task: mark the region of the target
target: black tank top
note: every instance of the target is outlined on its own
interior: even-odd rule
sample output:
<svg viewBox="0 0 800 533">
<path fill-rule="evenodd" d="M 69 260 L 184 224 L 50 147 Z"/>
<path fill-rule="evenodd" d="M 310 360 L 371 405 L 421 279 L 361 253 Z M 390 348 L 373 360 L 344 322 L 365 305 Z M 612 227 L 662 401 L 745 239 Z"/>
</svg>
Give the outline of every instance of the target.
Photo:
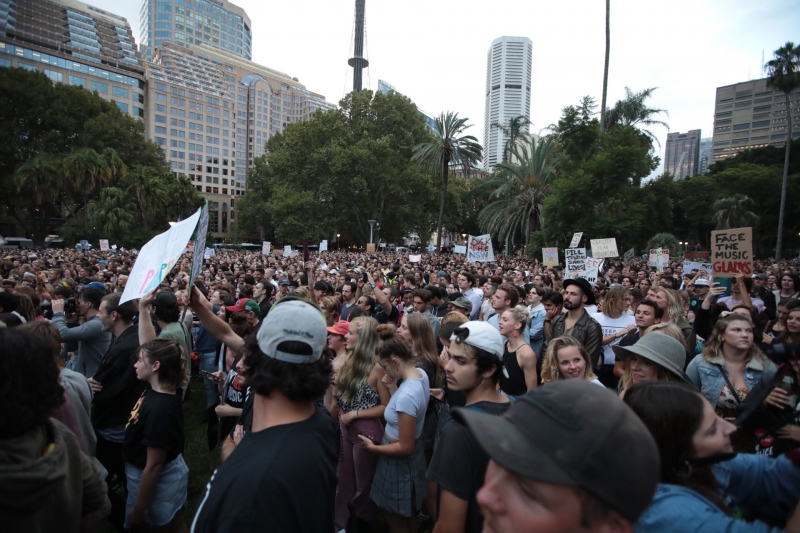
<svg viewBox="0 0 800 533">
<path fill-rule="evenodd" d="M 517 360 L 516 351 L 510 352 L 506 342 L 503 358 L 505 367 L 508 377 L 505 376 L 505 372 L 500 378 L 500 387 L 502 391 L 511 396 L 519 396 L 527 393 L 527 387 L 524 373 Z"/>
</svg>

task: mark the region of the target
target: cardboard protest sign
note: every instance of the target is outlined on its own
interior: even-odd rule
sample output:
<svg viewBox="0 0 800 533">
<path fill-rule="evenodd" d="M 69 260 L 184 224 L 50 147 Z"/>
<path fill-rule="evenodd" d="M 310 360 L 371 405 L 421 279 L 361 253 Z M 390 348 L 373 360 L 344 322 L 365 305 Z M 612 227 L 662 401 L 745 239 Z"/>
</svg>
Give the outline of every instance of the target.
<svg viewBox="0 0 800 533">
<path fill-rule="evenodd" d="M 376 245 L 373 243 L 368 243 L 366 247 L 366 252 L 369 254 L 375 254 L 376 252 Z"/>
<path fill-rule="evenodd" d="M 463 255 L 466 254 L 467 249 L 466 245 L 455 245 L 454 248 L 454 253 Z"/>
<path fill-rule="evenodd" d="M 271 249 L 271 242 L 267 241 L 263 241 L 262 244 L 262 254 L 266 256 L 270 255 Z"/>
<path fill-rule="evenodd" d="M 328 249 L 328 242 L 327 240 L 323 240 L 320 244 L 318 248 L 319 253 L 320 252 L 327 251 Z"/>
<path fill-rule="evenodd" d="M 599 269 L 595 267 L 582 272 L 579 275 L 579 277 L 585 279 L 591 284 L 597 281 Z"/>
<path fill-rule="evenodd" d="M 198 223 L 195 242 L 192 249 L 193 253 L 192 268 L 186 294 L 190 294 L 192 284 L 198 275 L 202 273 L 204 254 L 200 255 L 199 250 L 205 251 L 209 217 L 208 206 L 208 202 L 206 202 L 201 211 Z"/>
<path fill-rule="evenodd" d="M 468 239 L 467 258 L 468 262 L 490 262 L 494 261 L 494 257 L 490 234 L 484 234 L 486 235 L 475 236 L 469 235 Z"/>
<path fill-rule="evenodd" d="M 690 273 L 694 270 L 700 270 L 704 268 L 711 275 L 713 269 L 712 264 L 703 262 L 684 261 L 683 266 L 683 273 L 685 274 Z"/>
<path fill-rule="evenodd" d="M 583 234 L 582 232 L 576 232 L 573 236 L 572 240 L 570 244 L 569 248 L 573 248 L 577 247 L 580 242 L 581 239 Z"/>
<path fill-rule="evenodd" d="M 565 266 L 566 264 L 565 275 L 570 278 L 573 272 L 580 272 L 584 271 L 587 257 L 585 248 L 569 248 L 565 250 Z"/>
<path fill-rule="evenodd" d="M 750 277 L 753 272 L 752 229 L 751 227 L 711 231 L 711 262 L 713 266 L 713 277 L 726 278 L 734 277 L 738 272 Z"/>
<path fill-rule="evenodd" d="M 625 252 L 624 257 L 624 264 L 627 266 L 631 265 L 634 262 L 635 258 L 635 252 L 634 248 L 632 248 Z"/>
<path fill-rule="evenodd" d="M 421 255 L 409 255 L 409 261 L 413 263 L 414 262 L 421 262 Z"/>
<path fill-rule="evenodd" d="M 657 248 L 659 249 L 650 249 L 649 260 L 649 266 L 657 267 L 659 262 L 658 258 L 659 254 L 661 257 L 660 261 L 662 265 L 662 267 L 668 265 L 669 261 L 669 249 Z"/>
<path fill-rule="evenodd" d="M 291 245 L 285 245 L 284 248 L 284 254 L 288 254 L 292 252 L 292 249 Z"/>
<path fill-rule="evenodd" d="M 88 240 L 81 240 L 80 243 L 80 248 L 83 250 L 87 250 L 91 248 L 91 246 Z"/>
<path fill-rule="evenodd" d="M 110 249 L 109 244 L 109 240 L 105 239 L 100 239 L 99 242 L 101 251 L 107 251 Z"/>
<path fill-rule="evenodd" d="M 558 247 L 551 247 L 549 248 L 542 248 L 543 260 L 543 266 L 558 266 Z"/>
<path fill-rule="evenodd" d="M 605 258 L 618 257 L 619 255 L 615 238 L 607 238 L 605 239 L 591 239 L 590 242 L 593 257 L 598 258 Z"/>
<path fill-rule="evenodd" d="M 205 259 L 209 259 L 211 257 L 216 255 L 215 252 L 215 250 L 211 248 L 205 248 L 204 257 Z"/>
<path fill-rule="evenodd" d="M 585 262 L 584 270 L 588 270 L 594 268 L 601 269 L 604 262 L 604 260 L 602 259 L 592 257 L 588 257 Z"/>
<path fill-rule="evenodd" d="M 140 251 L 128 279 L 125 289 L 119 303 L 139 298 L 155 289 L 164 278 L 173 268 L 195 230 L 202 210 L 198 209 L 192 216 L 175 224 L 165 232 L 156 236 L 145 244 Z"/>
</svg>

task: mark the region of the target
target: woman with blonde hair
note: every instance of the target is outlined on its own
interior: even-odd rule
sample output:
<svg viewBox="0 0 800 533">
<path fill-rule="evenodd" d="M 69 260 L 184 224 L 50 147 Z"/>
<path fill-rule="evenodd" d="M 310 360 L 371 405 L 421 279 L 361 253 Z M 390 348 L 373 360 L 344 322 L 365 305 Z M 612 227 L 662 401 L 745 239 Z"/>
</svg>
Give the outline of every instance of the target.
<svg viewBox="0 0 800 533">
<path fill-rule="evenodd" d="M 684 345 L 688 347 L 695 347 L 697 339 L 693 327 L 685 318 L 685 311 L 682 299 L 677 291 L 663 287 L 659 287 L 653 299 L 664 311 L 664 316 L 661 322 L 667 322 L 675 325 L 680 328 L 684 338 Z"/>
<path fill-rule="evenodd" d="M 582 343 L 577 339 L 569 335 L 565 335 L 552 340 L 547 347 L 542 366 L 542 384 L 563 380 L 575 379 L 589 381 L 602 386 L 592 369 L 590 357 Z"/>
<path fill-rule="evenodd" d="M 339 321 L 341 313 L 342 307 L 341 301 L 334 296 L 323 296 L 320 300 L 320 306 L 326 319 L 327 327 L 332 327 Z"/>
<path fill-rule="evenodd" d="M 369 497 L 377 463 L 377 456 L 367 451 L 357 435 L 364 434 L 378 440 L 383 437 L 383 427 L 380 420 L 383 415 L 390 398 L 389 392 L 381 380 L 384 375 L 382 368 L 377 364 L 375 357 L 378 342 L 377 321 L 369 317 L 357 317 L 350 322 L 348 331 L 345 336 L 346 348 L 350 350 L 335 380 L 335 394 L 338 400 L 330 409 L 331 414 L 340 421 L 342 447 L 341 458 L 337 469 L 338 485 L 335 503 L 335 518 L 337 531 L 346 528 L 350 513 L 347 505 L 352 503 L 356 517 L 374 525 L 377 515 L 377 507 Z"/>
<path fill-rule="evenodd" d="M 689 379 L 701 392 L 718 414 L 725 417 L 733 417 L 738 406 L 760 380 L 770 381 L 777 371 L 776 365 L 766 358 L 754 341 L 753 324 L 748 316 L 733 313 L 720 317 L 707 341 L 702 353 L 694 358 L 688 366 L 686 372 Z"/>
<path fill-rule="evenodd" d="M 613 373 L 615 358 L 612 347 L 618 344 L 624 336 L 636 330 L 635 318 L 625 312 L 628 306 L 628 291 L 621 286 L 608 290 L 603 301 L 602 310 L 590 316 L 600 325 L 602 332 L 602 357 L 597 371 L 600 381 L 605 385 L 612 388 L 616 385 L 616 379 Z"/>
<path fill-rule="evenodd" d="M 650 326 L 646 329 L 644 335 L 651 333 L 658 333 L 667 335 L 679 341 L 687 351 L 687 353 L 690 353 L 685 344 L 683 333 L 680 328 L 673 324 L 663 322 L 657 323 Z"/>
<path fill-rule="evenodd" d="M 683 371 L 686 359 L 686 346 L 666 329 L 654 329 L 652 325 L 635 344 L 627 346 L 613 346 L 614 354 L 624 363 L 624 371 L 619 384 L 620 396 L 624 397 L 626 391 L 636 384 L 649 381 L 681 381 L 685 383 L 689 383 Z"/>
<path fill-rule="evenodd" d="M 500 389 L 508 395 L 519 396 L 536 387 L 538 382 L 537 371 L 537 356 L 528 343 L 529 339 L 525 329 L 531 318 L 527 308 L 522 304 L 504 311 L 498 319 L 499 332 L 506 338 L 503 358 L 505 369 L 499 380 Z"/>
<path fill-rule="evenodd" d="M 469 321 L 469 317 L 460 312 L 454 311 L 450 311 L 443 317 L 442 321 L 442 325 L 446 324 L 450 322 L 465 323 Z"/>
</svg>

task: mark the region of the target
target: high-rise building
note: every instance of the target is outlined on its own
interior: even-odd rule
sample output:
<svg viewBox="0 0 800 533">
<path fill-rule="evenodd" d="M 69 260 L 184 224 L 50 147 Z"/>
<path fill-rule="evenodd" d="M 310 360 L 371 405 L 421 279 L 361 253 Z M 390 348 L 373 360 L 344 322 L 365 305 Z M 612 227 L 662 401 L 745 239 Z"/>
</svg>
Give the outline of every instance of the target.
<svg viewBox="0 0 800 533">
<path fill-rule="evenodd" d="M 115 102 L 122 111 L 137 117 L 145 117 L 145 68 L 138 54 L 131 29 L 126 19 L 103 10 L 74 0 L 0 0 L 0 67 L 18 67 L 42 72 L 54 82 L 80 86 L 97 93 L 104 99 Z"/>
<path fill-rule="evenodd" d="M 785 95 L 781 92 L 766 88 L 766 79 L 759 79 L 716 88 L 714 128 L 712 152 L 712 163 L 736 155 L 743 150 L 771 145 L 784 147 L 788 136 L 786 101 Z M 794 130 L 792 134 L 793 139 L 800 138 L 800 89 L 796 89 L 791 95 L 793 113 L 792 117 Z"/>
<path fill-rule="evenodd" d="M 664 161 L 664 170 L 673 176 L 675 180 L 681 180 L 693 176 L 697 173 L 699 158 L 699 153 L 701 134 L 701 130 L 691 130 L 686 133 L 668 133 Z"/>
<path fill-rule="evenodd" d="M 389 91 L 394 91 L 401 95 L 406 96 L 405 94 L 399 91 L 392 85 L 384 81 L 379 79 L 378 82 L 378 91 L 387 95 Z M 433 116 L 418 108 L 417 109 L 418 113 L 423 116 L 428 127 L 435 131 L 435 120 Z"/>
<path fill-rule="evenodd" d="M 335 108 L 323 96 L 309 91 L 296 78 L 261 65 L 216 50 L 206 45 L 184 47 L 166 42 L 155 48 L 153 62 L 147 64 L 148 92 L 147 136 L 162 147 L 174 173 L 187 176 L 195 187 L 209 202 L 210 231 L 216 238 L 230 237 L 230 225 L 235 219 L 235 203 L 246 189 L 247 170 L 253 166 L 255 158 L 265 154 L 265 144 L 270 136 L 292 124 L 309 118 L 314 111 Z"/>
<path fill-rule="evenodd" d="M 484 168 L 488 171 L 495 165 L 503 161 L 503 152 L 507 139 L 500 129 L 492 126 L 493 124 L 508 125 L 510 119 L 520 116 L 530 119 L 531 74 L 532 56 L 532 41 L 526 37 L 511 37 L 505 36 L 494 40 L 487 54 L 487 67 L 485 97 Z M 525 133 L 529 133 L 529 128 L 525 127 Z"/>
<path fill-rule="evenodd" d="M 712 137 L 707 137 L 705 138 L 701 138 L 700 143 L 699 151 L 698 174 L 705 174 L 708 170 L 712 163 Z"/>
<path fill-rule="evenodd" d="M 252 42 L 251 21 L 243 9 L 225 0 L 143 0 L 140 15 L 140 45 L 143 58 L 148 61 L 152 60 L 155 47 L 164 42 L 171 42 L 181 45 L 205 45 L 248 60 L 252 59 Z"/>
</svg>

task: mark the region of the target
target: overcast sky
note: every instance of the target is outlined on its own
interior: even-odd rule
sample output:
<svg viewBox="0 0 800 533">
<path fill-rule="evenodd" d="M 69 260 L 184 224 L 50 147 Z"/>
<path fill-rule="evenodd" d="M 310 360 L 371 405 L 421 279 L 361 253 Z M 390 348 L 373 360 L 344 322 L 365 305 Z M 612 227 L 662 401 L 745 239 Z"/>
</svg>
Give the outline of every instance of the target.
<svg viewBox="0 0 800 533">
<path fill-rule="evenodd" d="M 605 39 L 605 3 L 601 0 L 403 0 L 366 0 L 367 56 L 371 64 L 364 76 L 364 88 L 377 89 L 378 79 L 386 80 L 413 100 L 423 110 L 434 115 L 449 109 L 469 118 L 474 127 L 469 130 L 483 144 L 484 98 L 487 52 L 492 40 L 503 35 L 528 37 L 533 41 L 531 118 L 535 132 L 557 121 L 564 106 L 577 103 L 586 94 L 601 100 Z M 626 85 L 635 90 L 658 87 L 649 105 L 669 111 L 670 132 L 701 128 L 704 137 L 711 136 L 716 87 L 761 77 L 762 49 L 766 60 L 786 41 L 800 42 L 800 11 L 797 0 L 611 0 L 611 41 L 608 105 L 623 97 Z M 309 89 L 324 95 L 335 103 L 352 87 L 352 73 L 346 62 L 350 56 L 355 0 L 240 0 L 234 3 L 244 8 L 252 21 L 254 61 L 296 77 Z M 92 4 L 128 18 L 138 44 L 140 0 L 87 0 Z M 657 154 L 663 158 L 667 130 L 660 126 L 654 130 L 662 145 Z"/>
</svg>

